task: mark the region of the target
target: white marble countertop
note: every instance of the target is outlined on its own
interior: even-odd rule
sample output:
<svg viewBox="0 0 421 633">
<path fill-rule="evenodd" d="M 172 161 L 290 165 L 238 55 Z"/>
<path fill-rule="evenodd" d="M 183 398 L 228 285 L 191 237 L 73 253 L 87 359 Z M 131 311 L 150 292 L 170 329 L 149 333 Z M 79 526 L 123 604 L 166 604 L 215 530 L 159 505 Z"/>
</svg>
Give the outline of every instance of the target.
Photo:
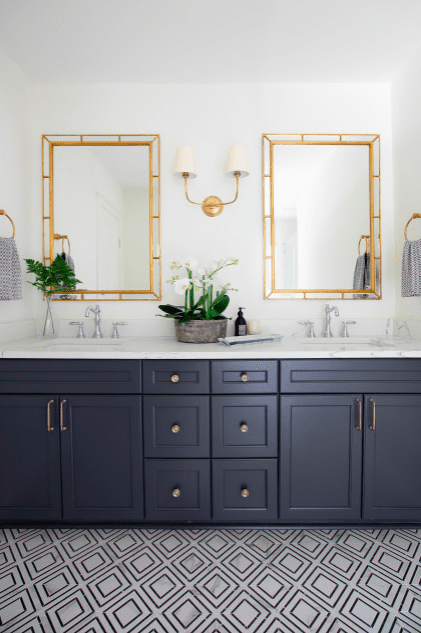
<svg viewBox="0 0 421 633">
<path fill-rule="evenodd" d="M 292 337 L 283 337 L 281 342 L 241 345 L 231 347 L 221 344 L 187 344 L 177 342 L 173 337 L 129 338 L 111 339 L 104 338 L 99 340 L 67 338 L 49 340 L 29 339 L 0 344 L 0 358 L 25 358 L 32 359 L 59 358 L 104 359 L 108 358 L 121 359 L 230 359 L 253 358 L 265 359 L 312 358 L 376 358 L 421 357 L 421 341 L 398 339 L 391 337 L 378 337 L 372 336 L 353 338 L 315 339 Z"/>
</svg>

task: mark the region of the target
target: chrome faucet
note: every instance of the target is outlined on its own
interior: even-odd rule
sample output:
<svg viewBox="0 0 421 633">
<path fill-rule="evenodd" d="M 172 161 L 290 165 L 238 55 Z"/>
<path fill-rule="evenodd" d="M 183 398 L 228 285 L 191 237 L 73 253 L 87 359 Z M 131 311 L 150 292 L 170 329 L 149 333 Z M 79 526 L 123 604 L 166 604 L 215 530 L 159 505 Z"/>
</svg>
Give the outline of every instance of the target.
<svg viewBox="0 0 421 633">
<path fill-rule="evenodd" d="M 102 338 L 103 336 L 100 327 L 100 306 L 96 304 L 95 309 L 90 306 L 87 307 L 85 313 L 85 317 L 89 317 L 89 313 L 92 312 L 95 316 L 95 330 L 93 336 L 93 338 Z"/>
<path fill-rule="evenodd" d="M 335 306 L 329 307 L 329 304 L 326 304 L 325 309 L 325 319 L 326 317 L 325 330 L 323 336 L 326 337 L 333 337 L 333 335 L 331 329 L 331 312 L 334 312 L 334 314 L 337 318 L 339 315 L 339 311 L 337 307 Z"/>
</svg>

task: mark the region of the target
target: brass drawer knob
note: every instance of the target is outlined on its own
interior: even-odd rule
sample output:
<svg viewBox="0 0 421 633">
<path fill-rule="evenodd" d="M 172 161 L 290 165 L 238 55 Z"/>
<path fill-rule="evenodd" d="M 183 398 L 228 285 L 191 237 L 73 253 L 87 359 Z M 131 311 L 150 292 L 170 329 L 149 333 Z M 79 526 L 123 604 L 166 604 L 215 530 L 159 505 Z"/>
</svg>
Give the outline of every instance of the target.
<svg viewBox="0 0 421 633">
<path fill-rule="evenodd" d="M 178 383 L 179 381 L 179 376 L 176 374 L 175 374 L 171 376 L 171 381 L 174 383 Z"/>
<path fill-rule="evenodd" d="M 172 491 L 172 496 L 175 498 L 179 498 L 181 494 L 181 493 L 180 489 L 176 488 Z"/>
<path fill-rule="evenodd" d="M 180 426 L 176 424 L 172 425 L 171 429 L 172 433 L 176 434 L 180 432 Z"/>
<path fill-rule="evenodd" d="M 247 382 L 249 381 L 249 377 L 247 373 L 243 373 L 242 375 L 241 373 L 241 378 L 242 382 Z"/>
<path fill-rule="evenodd" d="M 247 498 L 249 496 L 249 492 L 248 489 L 244 488 L 241 491 L 241 495 L 243 498 Z"/>
<path fill-rule="evenodd" d="M 244 423 L 242 424 L 241 424 L 240 428 L 241 432 L 245 433 L 248 432 L 248 425 Z"/>
</svg>

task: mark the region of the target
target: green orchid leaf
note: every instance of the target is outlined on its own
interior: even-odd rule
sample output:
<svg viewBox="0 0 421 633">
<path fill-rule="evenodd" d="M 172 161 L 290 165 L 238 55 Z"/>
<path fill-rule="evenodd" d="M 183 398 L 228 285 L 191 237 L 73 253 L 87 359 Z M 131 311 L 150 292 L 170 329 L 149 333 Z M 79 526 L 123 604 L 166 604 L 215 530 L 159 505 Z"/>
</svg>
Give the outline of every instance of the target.
<svg viewBox="0 0 421 633">
<path fill-rule="evenodd" d="M 228 306 L 230 301 L 229 296 L 225 294 L 220 294 L 215 300 L 212 305 L 211 312 L 211 314 L 213 310 L 216 313 L 215 316 L 218 316 L 224 312 Z"/>
</svg>

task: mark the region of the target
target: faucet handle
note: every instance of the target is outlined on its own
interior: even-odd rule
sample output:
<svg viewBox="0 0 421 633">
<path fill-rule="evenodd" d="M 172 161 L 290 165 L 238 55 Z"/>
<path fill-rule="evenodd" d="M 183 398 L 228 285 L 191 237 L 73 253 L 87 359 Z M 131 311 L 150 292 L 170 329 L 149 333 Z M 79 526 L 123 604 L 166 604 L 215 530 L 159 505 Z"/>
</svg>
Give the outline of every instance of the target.
<svg viewBox="0 0 421 633">
<path fill-rule="evenodd" d="M 111 338 L 119 338 L 120 336 L 118 330 L 118 326 L 125 325 L 129 324 L 127 323 L 129 322 L 112 322 L 113 328 L 111 336 Z"/>
<path fill-rule="evenodd" d="M 308 325 L 309 327 L 308 335 L 307 336 L 311 338 L 315 338 L 314 325 L 314 321 L 308 320 L 304 321 L 300 321 L 299 323 L 306 326 Z"/>
<path fill-rule="evenodd" d="M 345 320 L 341 323 L 343 323 L 343 328 L 342 337 L 349 337 L 348 328 L 347 326 L 351 324 L 356 324 L 356 321 L 350 320 Z"/>
<path fill-rule="evenodd" d="M 79 327 L 77 338 L 85 338 L 84 329 L 83 330 L 84 322 L 82 321 L 72 321 L 71 323 L 70 321 L 70 325 L 78 325 Z"/>
</svg>

